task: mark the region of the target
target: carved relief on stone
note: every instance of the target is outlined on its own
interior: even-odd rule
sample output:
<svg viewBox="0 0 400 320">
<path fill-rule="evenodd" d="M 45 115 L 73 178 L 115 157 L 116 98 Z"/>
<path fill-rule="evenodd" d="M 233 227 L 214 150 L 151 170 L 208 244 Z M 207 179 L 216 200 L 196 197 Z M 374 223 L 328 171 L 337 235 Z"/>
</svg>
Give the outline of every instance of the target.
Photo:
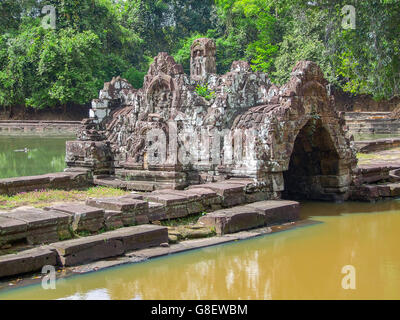
<svg viewBox="0 0 400 320">
<path fill-rule="evenodd" d="M 175 89 L 175 85 L 173 80 L 171 77 L 164 74 L 165 75 L 160 75 L 154 78 L 150 84 L 146 94 L 147 105 L 147 112 L 150 114 L 158 114 L 162 120 L 166 120 L 170 119 L 171 115 L 171 111 L 176 107 L 177 99 L 177 93 Z"/>
<path fill-rule="evenodd" d="M 216 74 L 216 47 L 215 42 L 211 39 L 203 38 L 195 40 L 191 47 L 191 65 L 190 63 L 191 71 L 191 81 L 203 81 L 207 80 L 208 74 Z"/>
</svg>

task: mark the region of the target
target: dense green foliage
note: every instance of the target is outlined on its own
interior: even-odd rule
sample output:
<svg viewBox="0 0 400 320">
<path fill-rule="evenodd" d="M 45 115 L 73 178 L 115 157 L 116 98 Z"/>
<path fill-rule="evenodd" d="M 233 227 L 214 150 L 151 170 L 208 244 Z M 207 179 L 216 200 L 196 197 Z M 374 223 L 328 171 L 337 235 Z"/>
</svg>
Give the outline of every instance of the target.
<svg viewBox="0 0 400 320">
<path fill-rule="evenodd" d="M 153 57 L 160 51 L 170 52 L 189 72 L 190 45 L 197 37 L 210 37 L 215 39 L 217 44 L 217 69 L 219 73 L 226 72 L 234 60 L 244 59 L 249 61 L 254 69 L 268 72 L 272 80 L 279 84 L 286 82 L 295 63 L 302 59 L 313 60 L 320 65 L 329 81 L 348 92 L 370 94 L 377 98 L 388 98 L 400 94 L 400 0 L 336 0 L 201 0 L 1 0 L 0 5 L 0 106 L 24 105 L 39 108 L 57 106 L 67 107 L 70 103 L 84 104 L 95 98 L 103 83 L 118 75 L 125 77 L 137 88 L 142 86 L 143 77 Z M 43 16 L 42 9 L 46 4 L 56 7 L 56 29 L 43 29 L 42 24 Z M 341 9 L 346 5 L 353 5 L 356 10 L 356 29 L 346 29 L 342 27 L 343 14 Z"/>
</svg>

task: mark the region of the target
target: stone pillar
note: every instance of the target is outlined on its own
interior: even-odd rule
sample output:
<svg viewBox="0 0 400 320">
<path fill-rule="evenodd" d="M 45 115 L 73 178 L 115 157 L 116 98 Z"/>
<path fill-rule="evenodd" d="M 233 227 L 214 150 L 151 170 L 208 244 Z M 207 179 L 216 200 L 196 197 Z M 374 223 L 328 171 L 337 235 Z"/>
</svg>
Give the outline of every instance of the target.
<svg viewBox="0 0 400 320">
<path fill-rule="evenodd" d="M 191 81 L 194 82 L 203 82 L 203 83 L 207 81 L 208 75 L 216 73 L 216 46 L 215 42 L 211 39 L 205 38 L 199 38 L 194 41 L 191 47 L 191 62 L 190 67 Z"/>
</svg>

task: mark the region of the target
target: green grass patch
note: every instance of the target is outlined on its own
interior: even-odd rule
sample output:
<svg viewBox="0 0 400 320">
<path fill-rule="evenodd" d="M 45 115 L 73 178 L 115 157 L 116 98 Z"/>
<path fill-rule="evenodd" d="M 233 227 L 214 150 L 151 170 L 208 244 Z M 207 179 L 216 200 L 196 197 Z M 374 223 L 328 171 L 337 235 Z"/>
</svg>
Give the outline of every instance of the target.
<svg viewBox="0 0 400 320">
<path fill-rule="evenodd" d="M 39 208 L 42 208 L 56 202 L 65 202 L 84 201 L 89 198 L 121 196 L 129 193 L 129 192 L 119 189 L 101 186 L 97 186 L 79 190 L 38 190 L 30 192 L 22 192 L 12 196 L 0 195 L 0 209 L 11 209 L 23 206 L 31 206 Z"/>
</svg>

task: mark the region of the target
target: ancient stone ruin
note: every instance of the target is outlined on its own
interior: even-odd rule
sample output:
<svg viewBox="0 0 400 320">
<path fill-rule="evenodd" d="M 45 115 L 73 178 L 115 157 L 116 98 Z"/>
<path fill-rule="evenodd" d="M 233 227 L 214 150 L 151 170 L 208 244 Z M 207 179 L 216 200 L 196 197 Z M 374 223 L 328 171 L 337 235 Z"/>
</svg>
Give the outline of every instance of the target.
<svg viewBox="0 0 400 320">
<path fill-rule="evenodd" d="M 144 80 L 143 88 L 136 90 L 126 80 L 118 77 L 103 86 L 98 99 L 93 100 L 90 118 L 83 121 L 76 141 L 68 142 L 66 161 L 70 171 L 85 170 L 91 172 L 96 183 L 124 187 L 132 190 L 147 191 L 167 188 L 182 189 L 190 185 L 220 181 L 233 178 L 247 178 L 253 181 L 252 186 L 263 192 L 266 199 L 278 199 L 282 197 L 333 200 L 344 200 L 348 198 L 353 172 L 357 162 L 350 138 L 346 136 L 343 117 L 335 110 L 335 102 L 328 92 L 327 83 L 319 67 L 311 61 L 299 61 L 294 68 L 288 83 L 280 87 L 273 85 L 265 73 L 252 71 L 250 65 L 244 61 L 234 61 L 230 71 L 223 75 L 216 74 L 216 46 L 213 40 L 204 38 L 195 40 L 191 48 L 190 76 L 184 73 L 183 67 L 165 52 L 159 53 L 154 59 Z M 199 86 L 208 93 L 200 95 Z"/>
</svg>

